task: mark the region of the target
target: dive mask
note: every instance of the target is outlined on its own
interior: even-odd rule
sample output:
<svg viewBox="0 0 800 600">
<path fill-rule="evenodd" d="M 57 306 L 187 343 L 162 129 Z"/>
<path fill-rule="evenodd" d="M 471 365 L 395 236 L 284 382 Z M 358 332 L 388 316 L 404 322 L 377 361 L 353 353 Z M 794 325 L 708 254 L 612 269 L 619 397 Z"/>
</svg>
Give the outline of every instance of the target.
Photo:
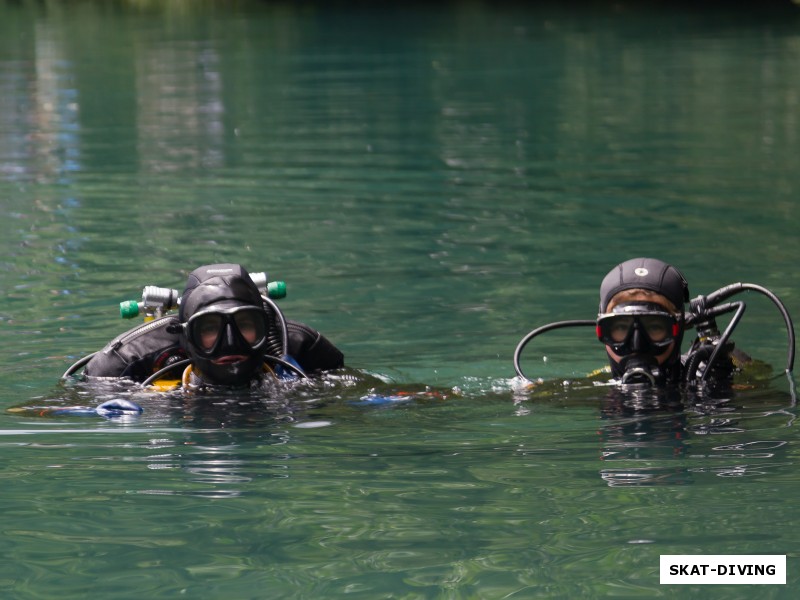
<svg viewBox="0 0 800 600">
<path fill-rule="evenodd" d="M 665 352 L 672 343 L 679 339 L 681 332 L 681 324 L 678 317 L 664 309 L 661 305 L 647 302 L 636 302 L 632 303 L 623 303 L 614 307 L 610 313 L 605 313 L 598 316 L 596 331 L 599 340 L 610 348 L 617 356 L 625 356 L 636 353 L 656 356 Z"/>
<path fill-rule="evenodd" d="M 267 316 L 264 310 L 254 306 L 240 306 L 229 308 L 215 308 L 199 312 L 193 315 L 183 326 L 186 336 L 196 353 L 209 357 L 217 355 L 224 344 L 256 351 L 265 343 L 267 328 Z"/>
</svg>

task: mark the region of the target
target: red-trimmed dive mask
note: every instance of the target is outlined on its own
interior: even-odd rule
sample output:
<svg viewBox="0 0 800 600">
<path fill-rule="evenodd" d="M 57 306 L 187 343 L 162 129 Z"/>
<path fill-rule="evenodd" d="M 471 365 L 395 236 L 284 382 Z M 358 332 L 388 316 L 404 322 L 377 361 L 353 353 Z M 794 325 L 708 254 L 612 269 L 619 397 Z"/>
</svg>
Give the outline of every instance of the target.
<svg viewBox="0 0 800 600">
<path fill-rule="evenodd" d="M 648 302 L 631 302 L 615 306 L 610 313 L 599 314 L 597 322 L 597 335 L 599 340 L 606 345 L 618 356 L 623 357 L 633 354 L 649 355 L 654 357 L 664 353 L 672 343 L 681 340 L 681 324 L 679 318 L 666 310 L 660 305 Z"/>
</svg>

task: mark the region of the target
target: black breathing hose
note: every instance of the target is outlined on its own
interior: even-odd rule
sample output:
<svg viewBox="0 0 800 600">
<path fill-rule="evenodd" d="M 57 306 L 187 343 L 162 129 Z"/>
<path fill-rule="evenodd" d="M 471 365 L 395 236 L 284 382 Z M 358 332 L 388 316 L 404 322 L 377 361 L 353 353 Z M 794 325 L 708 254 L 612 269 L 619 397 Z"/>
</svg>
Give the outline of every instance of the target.
<svg viewBox="0 0 800 600">
<path fill-rule="evenodd" d="M 705 296 L 700 296 L 692 301 L 690 306 L 696 320 L 713 315 L 712 309 L 720 302 L 735 294 L 745 290 L 755 291 L 769 298 L 778 309 L 782 316 L 787 330 L 788 344 L 785 372 L 788 374 L 792 373 L 795 357 L 795 334 L 792 320 L 785 306 L 774 293 L 760 285 L 747 283 L 733 283 Z M 736 324 L 732 321 L 725 333 L 729 336 L 732 331 L 731 325 Z M 725 308 L 723 305 L 716 308 Z M 737 312 L 738 317 L 742 316 Z M 716 357 L 712 356 L 710 360 Z"/>
<path fill-rule="evenodd" d="M 522 352 L 525 347 L 532 339 L 541 334 L 554 329 L 570 327 L 585 326 L 596 326 L 596 320 L 567 320 L 548 324 L 533 330 L 526 335 L 518 344 L 514 353 L 513 361 L 515 370 L 519 376 L 527 381 L 532 382 L 532 380 L 524 374 L 520 365 L 520 357 Z"/>
<path fill-rule="evenodd" d="M 726 345 L 739 321 L 740 321 L 745 309 L 745 303 L 740 301 L 731 303 L 724 305 L 718 306 L 719 314 L 735 309 L 736 312 L 715 346 L 708 359 L 705 369 L 701 378 L 701 383 L 705 383 L 712 369 L 712 366 L 715 362 L 721 351 Z M 692 373 L 692 370 L 687 370 L 687 373 Z"/>
<path fill-rule="evenodd" d="M 61 377 L 62 381 L 66 379 L 75 373 L 81 368 L 87 364 L 98 352 L 94 352 L 80 359 L 70 366 Z"/>
<path fill-rule="evenodd" d="M 288 354 L 288 331 L 284 315 L 275 302 L 266 296 L 262 296 L 267 312 L 270 317 L 271 325 L 270 330 L 267 335 L 267 354 L 271 356 L 283 357 Z"/>
<path fill-rule="evenodd" d="M 290 370 L 302 378 L 308 377 L 302 368 L 284 358 L 289 355 L 288 330 L 286 320 L 282 312 L 275 302 L 267 296 L 262 296 L 266 307 L 271 309 L 270 319 L 272 323 L 271 331 L 268 333 L 266 342 L 267 346 L 267 352 L 265 357 L 265 361 L 278 364 Z"/>
</svg>

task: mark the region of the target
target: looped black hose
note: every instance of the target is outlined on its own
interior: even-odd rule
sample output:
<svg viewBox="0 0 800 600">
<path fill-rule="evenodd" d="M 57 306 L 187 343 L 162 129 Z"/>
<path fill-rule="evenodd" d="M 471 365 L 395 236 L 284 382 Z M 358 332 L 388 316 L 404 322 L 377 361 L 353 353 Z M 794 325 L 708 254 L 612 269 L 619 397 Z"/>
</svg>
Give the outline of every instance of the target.
<svg viewBox="0 0 800 600">
<path fill-rule="evenodd" d="M 783 317 L 787 330 L 788 344 L 786 373 L 792 373 L 795 356 L 795 333 L 792 320 L 786 308 L 780 299 L 771 291 L 759 285 L 746 283 L 741 284 L 744 289 L 748 289 L 759 292 L 768 297 L 776 306 Z"/>
<path fill-rule="evenodd" d="M 705 315 L 713 312 L 713 308 L 720 302 L 737 293 L 744 290 L 750 290 L 758 292 L 770 299 L 777 308 L 783 317 L 787 332 L 788 341 L 787 360 L 785 372 L 792 373 L 795 357 L 795 335 L 793 323 L 788 311 L 780 299 L 771 291 L 761 285 L 746 283 L 734 283 L 719 289 L 705 296 L 700 296 L 690 302 L 695 320 L 702 319 Z"/>
<path fill-rule="evenodd" d="M 596 320 L 570 320 L 551 323 L 533 330 L 526 335 L 522 339 L 518 344 L 514 354 L 513 360 L 515 371 L 519 376 L 527 381 L 532 382 L 532 380 L 524 374 L 520 365 L 520 357 L 523 350 L 532 339 L 541 334 L 554 329 L 569 327 L 586 326 L 596 326 Z"/>
<path fill-rule="evenodd" d="M 285 318 L 282 312 L 275 302 L 267 296 L 261 296 L 270 319 L 270 325 L 267 337 L 267 354 L 273 356 L 283 356 L 288 354 L 288 330 Z"/>
<path fill-rule="evenodd" d="M 717 342 L 706 364 L 706 367 L 700 381 L 705 384 L 712 369 L 712 367 L 723 348 L 726 346 L 735 328 L 743 315 L 746 306 L 742 300 L 717 307 L 722 312 L 726 312 L 736 307 L 736 312 L 725 330 Z"/>
<path fill-rule="evenodd" d="M 71 376 L 88 363 L 98 352 L 93 352 L 77 361 L 67 369 L 61 377 L 62 380 L 64 380 Z"/>
<path fill-rule="evenodd" d="M 683 376 L 685 384 L 690 384 L 695 378 L 696 373 L 701 363 L 706 361 L 708 365 L 708 361 L 714 351 L 714 347 L 710 344 L 702 344 L 693 351 L 690 354 L 684 366 L 684 374 Z M 706 372 L 710 371 L 707 367 Z"/>
</svg>

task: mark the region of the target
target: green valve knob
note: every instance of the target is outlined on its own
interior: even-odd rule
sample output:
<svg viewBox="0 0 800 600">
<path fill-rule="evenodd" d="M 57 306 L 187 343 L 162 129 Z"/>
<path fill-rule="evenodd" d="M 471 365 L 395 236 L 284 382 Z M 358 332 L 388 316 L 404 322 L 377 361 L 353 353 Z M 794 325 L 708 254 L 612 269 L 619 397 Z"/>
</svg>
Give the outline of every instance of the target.
<svg viewBox="0 0 800 600">
<path fill-rule="evenodd" d="M 139 303 L 135 300 L 128 301 L 120 302 L 120 314 L 123 319 L 128 319 L 136 317 L 139 315 Z"/>
<path fill-rule="evenodd" d="M 272 299 L 280 299 L 286 297 L 286 283 L 283 281 L 270 281 L 267 286 L 268 293 L 268 297 Z"/>
</svg>

